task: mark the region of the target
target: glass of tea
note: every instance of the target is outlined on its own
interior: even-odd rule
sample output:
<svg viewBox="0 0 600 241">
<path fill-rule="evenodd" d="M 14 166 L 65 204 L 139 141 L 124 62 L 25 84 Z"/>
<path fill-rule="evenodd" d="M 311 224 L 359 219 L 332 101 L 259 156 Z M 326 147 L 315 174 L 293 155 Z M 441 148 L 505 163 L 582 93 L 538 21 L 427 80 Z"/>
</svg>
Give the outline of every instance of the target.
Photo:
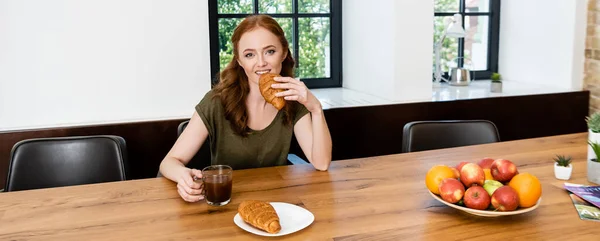
<svg viewBox="0 0 600 241">
<path fill-rule="evenodd" d="M 202 171 L 202 180 L 204 184 L 204 188 L 205 198 L 208 204 L 214 206 L 223 206 L 229 203 L 231 199 L 232 189 L 232 176 L 233 172 L 231 167 L 226 165 L 210 165 L 212 166 L 205 167 Z"/>
</svg>

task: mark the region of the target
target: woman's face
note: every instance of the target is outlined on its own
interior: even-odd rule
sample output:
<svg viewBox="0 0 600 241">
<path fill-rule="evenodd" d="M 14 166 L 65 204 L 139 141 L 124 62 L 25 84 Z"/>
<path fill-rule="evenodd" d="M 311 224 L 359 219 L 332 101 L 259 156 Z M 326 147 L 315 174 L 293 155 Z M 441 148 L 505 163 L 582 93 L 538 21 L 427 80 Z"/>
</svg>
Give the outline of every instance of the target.
<svg viewBox="0 0 600 241">
<path fill-rule="evenodd" d="M 284 50 L 277 36 L 262 27 L 257 28 L 245 33 L 241 37 L 238 43 L 238 62 L 245 72 L 251 84 L 255 84 L 258 85 L 258 81 L 261 74 L 270 73 L 280 74 L 283 61 L 288 53 Z"/>
</svg>

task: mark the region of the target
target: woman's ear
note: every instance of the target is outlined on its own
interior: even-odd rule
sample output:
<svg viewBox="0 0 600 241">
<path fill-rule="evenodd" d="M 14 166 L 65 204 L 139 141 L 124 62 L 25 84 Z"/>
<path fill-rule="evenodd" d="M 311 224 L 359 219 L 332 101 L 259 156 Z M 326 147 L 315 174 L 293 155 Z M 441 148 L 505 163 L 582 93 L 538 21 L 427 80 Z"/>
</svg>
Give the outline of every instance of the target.
<svg viewBox="0 0 600 241">
<path fill-rule="evenodd" d="M 284 62 L 287 57 L 287 56 L 290 51 L 288 48 L 288 51 L 284 52 L 284 54 L 283 54 L 281 62 Z"/>
</svg>

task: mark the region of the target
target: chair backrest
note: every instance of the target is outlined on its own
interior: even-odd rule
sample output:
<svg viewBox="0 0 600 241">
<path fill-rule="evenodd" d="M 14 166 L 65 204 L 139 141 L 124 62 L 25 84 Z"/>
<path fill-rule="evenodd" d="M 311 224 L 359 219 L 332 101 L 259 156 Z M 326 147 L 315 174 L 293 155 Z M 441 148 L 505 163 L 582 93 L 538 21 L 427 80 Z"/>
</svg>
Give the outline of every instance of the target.
<svg viewBox="0 0 600 241">
<path fill-rule="evenodd" d="M 183 132 L 189 123 L 189 120 L 185 121 L 184 121 L 178 125 L 177 132 L 177 137 L 179 137 Z"/>
<path fill-rule="evenodd" d="M 446 121 L 418 121 L 407 123 L 404 127 L 403 131 L 402 152 L 411 152 L 472 145 L 499 142 L 500 138 L 496 127 L 493 122 L 485 120 L 450 120 Z"/>
<path fill-rule="evenodd" d="M 118 136 L 102 135 L 104 136 L 88 136 L 44 138 L 24 140 L 15 144 L 12 149 L 5 191 L 13 191 L 67 186 L 126 180 L 127 158 L 125 140 Z"/>
</svg>

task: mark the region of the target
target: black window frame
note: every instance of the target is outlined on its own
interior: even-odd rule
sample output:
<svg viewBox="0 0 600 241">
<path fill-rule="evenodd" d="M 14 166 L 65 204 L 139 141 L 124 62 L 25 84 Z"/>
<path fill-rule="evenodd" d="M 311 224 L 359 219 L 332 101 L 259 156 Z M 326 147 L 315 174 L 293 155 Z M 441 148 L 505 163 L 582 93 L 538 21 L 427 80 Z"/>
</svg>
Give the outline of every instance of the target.
<svg viewBox="0 0 600 241">
<path fill-rule="evenodd" d="M 499 41 L 500 17 L 500 0 L 489 0 L 489 12 L 466 12 L 466 0 L 459 0 L 459 12 L 434 12 L 434 17 L 441 17 L 452 16 L 457 13 L 462 14 L 462 27 L 465 28 L 465 16 L 489 16 L 488 36 L 489 36 L 488 46 L 487 63 L 488 63 L 487 70 L 479 70 L 473 71 L 475 80 L 490 79 L 493 72 L 498 72 L 498 63 Z M 458 38 L 458 67 L 463 67 L 464 61 L 463 56 L 464 58 L 464 38 Z M 449 76 L 448 72 L 444 72 L 443 77 L 449 80 Z"/>
<path fill-rule="evenodd" d="M 293 22 L 294 41 L 292 53 L 296 62 L 296 72 L 298 69 L 299 61 L 298 57 L 299 47 L 298 35 L 299 31 L 298 26 L 298 18 L 313 17 L 328 17 L 330 20 L 330 52 L 331 56 L 330 61 L 330 78 L 301 78 L 308 88 L 329 88 L 342 87 L 342 0 L 330 0 L 330 13 L 298 13 L 298 0 L 290 0 L 292 3 L 292 13 L 260 13 L 269 15 L 275 18 L 291 18 Z M 218 0 L 209 0 L 209 19 L 210 51 L 211 75 L 211 82 L 212 86 L 218 83 L 218 76 L 220 71 L 219 54 L 219 49 L 218 20 L 221 18 L 244 18 L 249 15 L 255 14 L 259 14 L 259 0 L 253 0 L 254 13 L 250 14 L 245 13 L 239 14 L 223 14 L 218 12 Z"/>
</svg>

